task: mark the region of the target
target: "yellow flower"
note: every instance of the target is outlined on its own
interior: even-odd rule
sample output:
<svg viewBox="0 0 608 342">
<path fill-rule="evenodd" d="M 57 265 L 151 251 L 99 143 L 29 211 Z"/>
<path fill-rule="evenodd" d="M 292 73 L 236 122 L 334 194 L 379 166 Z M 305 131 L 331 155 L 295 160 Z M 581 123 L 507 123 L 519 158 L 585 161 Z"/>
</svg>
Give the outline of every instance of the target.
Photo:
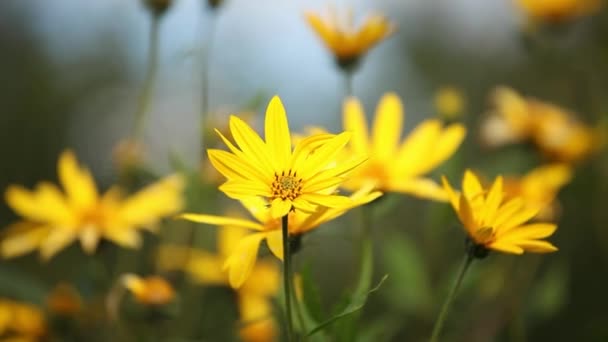
<svg viewBox="0 0 608 342">
<path fill-rule="evenodd" d="M 47 333 L 47 325 L 42 311 L 33 305 L 16 302 L 8 299 L 0 299 L 0 340 L 5 341 L 40 341 Z"/>
<path fill-rule="evenodd" d="M 395 31 L 395 26 L 387 20 L 384 16 L 378 15 L 371 15 L 361 24 L 359 28 L 354 27 L 351 14 L 345 22 L 338 19 L 333 11 L 324 19 L 319 14 L 308 12 L 304 15 L 309 24 L 323 41 L 327 48 L 333 53 L 339 66 L 346 68 L 355 65 L 358 60 L 362 56 L 375 45 L 389 36 Z"/>
<path fill-rule="evenodd" d="M 182 208 L 181 190 L 183 186 L 183 179 L 175 174 L 147 187 L 128 198 L 122 198 L 119 188 L 113 188 L 100 197 L 96 185 L 89 171 L 79 165 L 72 151 L 65 151 L 59 158 L 58 173 L 64 192 L 50 182 L 41 182 L 33 192 L 19 186 L 13 185 L 8 188 L 5 195 L 7 204 L 25 219 L 10 226 L 5 238 L 0 242 L 0 253 L 5 257 L 12 257 L 24 254 L 39 248 L 41 256 L 46 260 L 78 238 L 86 253 L 93 253 L 100 239 L 107 239 L 121 246 L 135 248 L 142 243 L 137 229 L 155 230 L 155 225 L 162 217 L 173 214 Z"/>
<path fill-rule="evenodd" d="M 557 227 L 554 223 L 525 223 L 537 215 L 539 208 L 528 204 L 524 198 L 518 197 L 508 199 L 504 196 L 503 181 L 501 176 L 497 177 L 489 190 L 482 187 L 477 176 L 468 169 L 464 175 L 462 185 L 463 189 L 462 193 L 457 193 L 443 176 L 443 185 L 449 196 L 451 204 L 458 216 L 473 243 L 483 251 L 494 250 L 501 252 L 515 254 L 523 254 L 524 251 L 538 253 L 554 252 L 558 249 L 548 242 L 540 240 L 553 234 Z"/>
<path fill-rule="evenodd" d="M 150 276 L 142 278 L 134 274 L 126 274 L 121 277 L 121 282 L 125 288 L 129 290 L 137 301 L 142 304 L 154 306 L 167 304 L 174 300 L 175 296 L 175 292 L 172 286 L 163 278 L 159 276 Z"/>
<path fill-rule="evenodd" d="M 457 118 L 462 115 L 465 107 L 465 100 L 463 95 L 461 91 L 457 88 L 450 86 L 446 86 L 441 88 L 436 92 L 434 102 L 435 107 L 440 116 L 445 119 L 449 120 L 453 120 Z"/>
<path fill-rule="evenodd" d="M 76 289 L 70 283 L 59 283 L 49 294 L 46 298 L 46 306 L 50 312 L 55 314 L 71 316 L 79 313 L 83 306 L 82 300 Z"/>
<path fill-rule="evenodd" d="M 370 155 L 370 159 L 363 165 L 353 171 L 348 181 L 342 185 L 350 190 L 371 186 L 379 190 L 405 193 L 424 198 L 446 201 L 448 197 L 442 187 L 424 175 L 431 171 L 453 154 L 465 137 L 465 128 L 460 124 L 453 124 L 443 129 L 440 121 L 435 119 L 426 120 L 416 127 L 408 137 L 401 143 L 399 142 L 402 133 L 403 111 L 400 99 L 394 93 L 388 93 L 382 97 L 376 111 L 376 116 L 370 137 L 362 105 L 354 98 L 347 99 L 344 106 L 344 129 L 353 133 L 347 153 L 356 155 L 365 154 Z"/>
<path fill-rule="evenodd" d="M 534 20 L 549 22 L 562 22 L 566 21 L 597 12 L 603 5 L 603 0 L 516 0 L 516 4 L 530 17 Z"/>
<path fill-rule="evenodd" d="M 540 208 L 540 211 L 536 218 L 539 219 L 555 219 L 559 210 L 559 204 L 556 199 L 558 191 L 572 179 L 572 170 L 567 164 L 552 164 L 536 168 L 521 177 L 506 177 L 504 181 L 504 190 L 506 199 L 521 197 L 529 206 Z"/>
<path fill-rule="evenodd" d="M 343 176 L 364 161 L 367 157 L 358 157 L 335 166 L 334 158 L 350 140 L 350 133 L 345 132 L 336 136 L 328 135 L 318 135 L 310 137 L 299 143 L 292 152 L 290 133 L 284 108 L 279 98 L 275 96 L 268 105 L 265 121 L 265 142 L 244 121 L 232 115 L 230 119 L 230 129 L 237 146 L 234 145 L 218 131 L 220 135 L 232 153 L 213 149 L 208 150 L 209 159 L 216 169 L 228 179 L 219 189 L 230 197 L 236 199 L 245 199 L 253 197 L 262 197 L 269 203 L 272 217 L 279 218 L 294 210 L 314 211 L 317 205 L 331 207 L 338 207 L 349 204 L 350 200 L 346 197 L 333 194 L 335 187 L 344 181 Z"/>
<path fill-rule="evenodd" d="M 261 260 L 252 267 L 251 274 L 237 291 L 239 311 L 242 327 L 239 332 L 242 340 L 247 342 L 268 341 L 275 341 L 278 330 L 277 325 L 272 316 L 273 298 L 279 290 L 280 272 L 278 265 L 270 260 Z M 198 283 L 209 285 L 229 285 L 228 275 L 223 269 L 223 265 L 237 247 L 241 240 L 248 235 L 247 230 L 236 226 L 228 225 L 222 227 L 218 235 L 218 253 L 214 254 L 204 251 L 169 245 L 161 246 L 158 257 L 160 270 L 171 270 L 182 269 Z"/>
<path fill-rule="evenodd" d="M 240 201 L 256 220 L 254 221 L 231 217 L 196 214 L 181 214 L 181 218 L 195 222 L 221 226 L 239 227 L 257 232 L 241 237 L 239 242 L 235 243 L 224 264 L 224 268 L 228 270 L 230 285 L 234 288 L 238 288 L 248 279 L 256 262 L 259 246 L 262 240 L 266 241 L 271 252 L 279 259 L 283 260 L 283 249 L 281 227 L 281 220 L 276 218 L 272 214 L 272 209 L 268 208 L 263 200 L 258 197 Z M 368 203 L 379 197 L 380 193 L 363 190 L 351 195 L 351 200 L 344 206 L 337 208 L 318 207 L 316 211 L 312 212 L 293 211 L 289 213 L 288 222 L 289 235 L 294 236 L 299 236 L 316 228 L 320 225 L 337 217 L 354 207 Z"/>
</svg>

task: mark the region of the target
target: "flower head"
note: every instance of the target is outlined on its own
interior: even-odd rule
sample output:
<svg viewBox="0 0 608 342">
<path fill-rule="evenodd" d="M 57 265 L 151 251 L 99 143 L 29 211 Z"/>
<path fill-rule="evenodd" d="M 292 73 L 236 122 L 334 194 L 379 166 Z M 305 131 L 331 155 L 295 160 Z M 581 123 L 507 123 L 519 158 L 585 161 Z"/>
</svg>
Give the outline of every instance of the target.
<svg viewBox="0 0 608 342">
<path fill-rule="evenodd" d="M 323 41 L 326 46 L 333 54 L 339 66 L 346 69 L 356 65 L 358 60 L 369 50 L 378 43 L 392 34 L 395 30 L 395 26 L 387 20 L 384 16 L 378 15 L 371 15 L 357 28 L 353 25 L 352 14 L 345 20 L 339 20 L 332 11 L 328 17 L 324 18 L 315 13 L 307 12 L 305 16 L 309 24 Z"/>
<path fill-rule="evenodd" d="M 441 117 L 448 120 L 453 120 L 457 118 L 462 115 L 465 108 L 465 101 L 464 96 L 461 90 L 455 87 L 451 86 L 444 86 L 439 89 L 435 94 L 434 103 L 436 110 Z"/>
<path fill-rule="evenodd" d="M 154 231 L 155 225 L 162 217 L 173 214 L 182 208 L 181 190 L 183 186 L 182 178 L 176 175 L 168 177 L 143 189 L 130 197 L 124 198 L 118 188 L 112 188 L 103 195 L 99 194 L 95 183 L 89 171 L 79 165 L 72 151 L 65 151 L 59 158 L 58 173 L 63 192 L 54 184 L 47 182 L 41 182 L 33 192 L 20 186 L 13 185 L 8 188 L 5 194 L 7 204 L 25 219 L 10 226 L 5 237 L 0 243 L 0 253 L 5 257 L 12 257 L 24 254 L 39 248 L 42 258 L 48 259 L 78 238 L 86 253 L 93 253 L 101 239 L 107 239 L 121 246 L 135 248 L 142 243 L 137 229 L 146 229 Z"/>
<path fill-rule="evenodd" d="M 143 278 L 133 274 L 126 274 L 121 277 L 121 282 L 124 287 L 129 290 L 137 301 L 145 305 L 164 305 L 169 303 L 175 299 L 175 291 L 171 285 L 163 278 L 159 276 L 151 276 Z"/>
<path fill-rule="evenodd" d="M 480 246 L 486 250 L 495 250 L 500 252 L 523 255 L 524 251 L 538 253 L 554 252 L 558 249 L 549 242 L 540 240 L 553 234 L 557 227 L 554 223 L 526 223 L 538 214 L 540 208 L 527 204 L 524 198 L 518 197 L 507 199 L 504 194 L 502 176 L 497 177 L 489 189 L 484 189 L 479 181 L 478 177 L 471 171 L 467 170 L 464 175 L 462 186 L 462 193 L 456 192 L 445 177 L 443 177 L 443 185 L 449 195 L 451 204 L 463 225 L 469 237 L 476 246 Z"/>
<path fill-rule="evenodd" d="M 249 277 L 256 263 L 259 246 L 262 240 L 266 241 L 271 252 L 279 259 L 283 260 L 283 249 L 281 229 L 281 220 L 274 217 L 264 201 L 258 197 L 240 201 L 256 220 L 254 221 L 232 217 L 228 217 L 197 214 L 182 214 L 181 218 L 195 222 L 216 225 L 223 227 L 237 227 L 255 231 L 239 237 L 238 242 L 233 244 L 224 263 L 224 268 L 228 270 L 230 286 L 238 289 Z M 353 207 L 369 203 L 380 196 L 380 192 L 370 192 L 364 189 L 352 195 L 346 205 L 337 208 L 319 207 L 313 212 L 293 211 L 289 213 L 288 222 L 289 235 L 299 236 L 316 228 L 320 225 L 341 215 Z"/>
<path fill-rule="evenodd" d="M 402 132 L 403 116 L 403 108 L 400 100 L 394 93 L 388 93 L 382 97 L 376 111 L 376 116 L 371 135 L 369 134 L 365 116 L 360 102 L 353 98 L 347 99 L 344 105 L 344 129 L 353 133 L 347 153 L 357 154 L 367 154 L 371 157 L 365 164 L 353 171 L 347 182 L 342 185 L 349 189 L 371 186 L 379 190 L 406 193 L 425 198 L 446 201 L 447 196 L 441 186 L 424 176 L 450 157 L 460 145 L 465 135 L 465 128 L 460 124 L 452 124 L 443 129 L 440 121 L 434 119 L 425 121 L 415 128 L 412 132 L 403 142 L 399 143 Z"/>
<path fill-rule="evenodd" d="M 47 333 L 47 325 L 46 320 L 41 310 L 33 305 L 22 303 L 7 299 L 0 299 L 0 340 L 7 341 L 40 341 Z"/>
<path fill-rule="evenodd" d="M 338 207 L 349 204 L 350 200 L 346 197 L 333 194 L 335 187 L 344 181 L 344 175 L 365 161 L 366 157 L 357 157 L 335 166 L 335 157 L 347 143 L 351 134 L 346 132 L 335 136 L 326 134 L 313 136 L 300 142 L 292 151 L 290 134 L 286 114 L 280 99 L 275 96 L 269 103 L 265 120 L 265 142 L 248 125 L 236 116 L 230 117 L 230 129 L 237 146 L 217 131 L 232 153 L 214 149 L 208 150 L 209 159 L 215 168 L 228 179 L 219 189 L 230 197 L 236 199 L 245 199 L 253 197 L 263 198 L 271 208 L 270 212 L 273 218 L 279 218 L 294 210 L 314 211 L 317 206 Z"/>
<path fill-rule="evenodd" d="M 601 147 L 601 135 L 593 129 L 578 121 L 575 115 L 552 104 L 537 100 L 524 98 L 510 88 L 500 87 L 495 92 L 493 98 L 495 107 L 482 127 L 482 137 L 487 144 L 493 146 L 516 142 L 531 141 L 547 157 L 553 160 L 563 162 L 574 162 L 582 160 Z"/>
<path fill-rule="evenodd" d="M 536 21 L 554 23 L 566 21 L 597 12 L 603 6 L 603 0 L 515 0 L 516 4 L 522 10 L 532 19 Z"/>
</svg>

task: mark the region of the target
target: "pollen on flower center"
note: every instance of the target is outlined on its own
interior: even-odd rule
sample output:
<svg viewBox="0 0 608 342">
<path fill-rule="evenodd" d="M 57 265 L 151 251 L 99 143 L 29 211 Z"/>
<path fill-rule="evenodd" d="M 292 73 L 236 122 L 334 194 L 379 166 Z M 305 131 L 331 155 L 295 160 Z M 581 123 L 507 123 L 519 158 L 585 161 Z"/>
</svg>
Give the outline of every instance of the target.
<svg viewBox="0 0 608 342">
<path fill-rule="evenodd" d="M 302 179 L 297 178 L 296 173 L 289 170 L 286 174 L 284 170 L 281 174 L 275 173 L 274 178 L 272 185 L 272 198 L 280 198 L 284 200 L 288 199 L 293 200 L 299 196 L 301 192 L 302 188 Z"/>
</svg>

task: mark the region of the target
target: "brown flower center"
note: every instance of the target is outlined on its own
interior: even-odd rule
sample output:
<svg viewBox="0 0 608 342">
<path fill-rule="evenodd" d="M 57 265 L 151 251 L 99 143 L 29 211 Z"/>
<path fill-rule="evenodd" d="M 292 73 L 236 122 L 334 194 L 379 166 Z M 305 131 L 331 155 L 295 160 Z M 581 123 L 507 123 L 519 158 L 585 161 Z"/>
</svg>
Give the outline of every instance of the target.
<svg viewBox="0 0 608 342">
<path fill-rule="evenodd" d="M 302 180 L 296 176 L 296 172 L 289 170 L 286 174 L 284 170 L 281 174 L 275 173 L 273 182 L 271 187 L 272 189 L 272 198 L 280 198 L 283 200 L 293 200 L 298 197 L 301 193 L 302 187 Z"/>
</svg>

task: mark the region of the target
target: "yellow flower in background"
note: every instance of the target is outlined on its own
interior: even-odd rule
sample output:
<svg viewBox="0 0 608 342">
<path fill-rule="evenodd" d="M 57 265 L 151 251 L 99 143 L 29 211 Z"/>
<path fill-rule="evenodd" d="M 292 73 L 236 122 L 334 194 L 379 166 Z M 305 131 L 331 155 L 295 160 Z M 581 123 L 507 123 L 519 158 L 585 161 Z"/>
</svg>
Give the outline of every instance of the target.
<svg viewBox="0 0 608 342">
<path fill-rule="evenodd" d="M 82 310 L 83 304 L 82 299 L 74 286 L 68 283 L 58 283 L 46 297 L 46 306 L 49 311 L 55 314 L 70 316 L 78 314 Z"/>
<path fill-rule="evenodd" d="M 352 137 L 346 154 L 361 155 L 369 155 L 370 159 L 362 166 L 354 170 L 343 187 L 352 190 L 364 187 L 371 187 L 386 192 L 401 192 L 419 197 L 442 201 L 447 201 L 447 195 L 441 186 L 432 180 L 423 176 L 452 156 L 463 140 L 466 132 L 462 124 L 453 124 L 443 128 L 441 121 L 436 119 L 426 120 L 417 126 L 404 141 L 400 142 L 401 138 L 404 113 L 400 99 L 394 93 L 388 93 L 382 97 L 377 107 L 374 124 L 371 133 L 368 131 L 367 122 L 362 106 L 359 101 L 354 98 L 347 99 L 344 105 L 343 117 L 345 130 L 352 132 Z"/>
<path fill-rule="evenodd" d="M 128 198 L 124 198 L 118 188 L 112 188 L 103 195 L 99 194 L 95 183 L 89 171 L 79 165 L 73 153 L 68 150 L 61 154 L 58 164 L 58 173 L 63 192 L 54 184 L 42 181 L 33 192 L 17 185 L 10 186 L 5 193 L 6 202 L 15 212 L 25 218 L 8 228 L 0 244 L 0 252 L 3 257 L 14 257 L 39 249 L 42 257 L 47 260 L 78 238 L 85 252 L 93 253 L 101 239 L 106 239 L 124 247 L 136 248 L 142 243 L 138 232 L 139 228 L 154 231 L 157 223 L 161 218 L 175 213 L 182 208 L 181 192 L 183 187 L 183 179 L 179 176 L 173 175 L 148 186 Z"/>
<path fill-rule="evenodd" d="M 5 341 L 42 341 L 47 334 L 47 323 L 42 311 L 33 305 L 22 303 L 7 299 L 0 299 L 0 340 Z"/>
<path fill-rule="evenodd" d="M 597 12 L 604 4 L 604 0 L 515 0 L 517 6 L 529 16 L 532 20 L 547 22 L 562 22 L 577 18 Z"/>
<path fill-rule="evenodd" d="M 244 206 L 257 221 L 253 221 L 240 218 L 187 213 L 180 216 L 181 218 L 198 223 L 203 223 L 225 227 L 238 227 L 254 231 L 256 231 L 239 238 L 239 242 L 235 244 L 224 264 L 224 268 L 228 270 L 230 285 L 234 288 L 238 288 L 249 278 L 256 263 L 259 246 L 262 240 L 266 240 L 268 247 L 277 258 L 283 260 L 283 249 L 281 227 L 281 220 L 272 215 L 272 209 L 268 207 L 263 199 L 255 197 L 240 201 Z M 370 192 L 364 189 L 353 194 L 348 202 L 340 208 L 318 207 L 314 212 L 293 211 L 289 213 L 288 222 L 288 228 L 290 236 L 298 236 L 317 228 L 318 226 L 343 214 L 351 208 L 371 202 L 382 194 L 378 192 Z"/>
<path fill-rule="evenodd" d="M 434 101 L 434 105 L 437 112 L 443 119 L 450 120 L 454 120 L 458 118 L 463 114 L 465 107 L 465 99 L 461 90 L 452 86 L 445 86 L 438 89 L 435 95 Z"/>
<path fill-rule="evenodd" d="M 592 128 L 585 125 L 577 120 L 575 115 L 552 104 L 537 100 L 524 98 L 513 90 L 505 87 L 498 87 L 494 93 L 493 100 L 495 107 L 482 126 L 482 137 L 485 143 L 491 146 L 498 146 L 510 143 L 529 141 L 533 142 L 546 157 L 556 161 L 570 163 L 580 161 L 602 147 L 601 134 Z"/>
<path fill-rule="evenodd" d="M 557 226 L 551 223 L 526 223 L 537 215 L 540 208 L 527 203 L 524 198 L 516 197 L 508 199 L 504 195 L 503 178 L 499 175 L 489 189 L 484 189 L 476 175 L 468 169 L 464 175 L 462 183 L 462 193 L 456 192 L 445 177 L 443 177 L 443 185 L 449 195 L 451 204 L 475 246 L 482 247 L 483 251 L 490 250 L 514 254 L 521 254 L 525 252 L 542 253 L 553 252 L 558 249 L 548 242 L 540 240 L 554 234 Z"/>
<path fill-rule="evenodd" d="M 165 305 L 173 301 L 175 297 L 175 291 L 170 283 L 160 276 L 150 276 L 142 278 L 134 274 L 126 274 L 121 277 L 121 282 L 124 288 L 128 289 L 137 301 L 142 304 L 154 306 L 159 305 Z"/>
<path fill-rule="evenodd" d="M 237 290 L 239 312 L 242 327 L 239 331 L 242 340 L 247 342 L 268 341 L 276 340 L 278 328 L 273 316 L 273 299 L 280 287 L 280 270 L 277 264 L 269 260 L 260 260 L 252 267 L 251 274 Z M 172 245 L 161 246 L 158 255 L 158 266 L 162 271 L 184 270 L 195 282 L 206 285 L 229 285 L 229 277 L 223 266 L 226 261 L 235 251 L 240 242 L 248 236 L 247 229 L 231 225 L 226 225 L 218 232 L 218 253 L 214 254 L 204 251 Z"/>
<path fill-rule="evenodd" d="M 265 121 L 265 141 L 248 125 L 236 116 L 230 117 L 230 129 L 236 146 L 217 131 L 231 152 L 213 149 L 208 150 L 209 159 L 215 168 L 228 179 L 220 188 L 229 197 L 240 200 L 255 197 L 265 198 L 271 209 L 272 218 L 279 218 L 294 210 L 314 211 L 317 206 L 338 207 L 349 205 L 350 201 L 347 197 L 334 195 L 335 187 L 344 181 L 344 175 L 365 161 L 366 157 L 359 156 L 343 163 L 335 165 L 335 157 L 349 141 L 350 133 L 345 132 L 338 135 L 316 135 L 301 141 L 292 152 L 290 133 L 284 108 L 279 98 L 275 95 L 268 105 Z"/>
<path fill-rule="evenodd" d="M 395 25 L 390 22 L 382 15 L 371 15 L 365 19 L 359 27 L 355 27 L 352 18 L 352 13 L 350 13 L 345 20 L 340 20 L 332 10 L 329 15 L 324 18 L 317 14 L 312 12 L 307 12 L 305 16 L 308 23 L 322 40 L 325 45 L 333 54 L 337 62 L 341 67 L 346 68 L 350 67 L 356 63 L 365 53 L 381 41 L 385 39 L 395 31 Z"/>
<path fill-rule="evenodd" d="M 558 216 L 559 208 L 559 204 L 556 199 L 558 191 L 564 186 L 569 183 L 572 178 L 572 170 L 567 164 L 552 164 L 536 168 L 521 177 L 505 177 L 504 182 L 504 193 L 506 199 L 521 197 L 530 206 L 540 208 L 539 212 L 535 219 L 543 219 L 550 220 L 554 219 Z"/>
</svg>

